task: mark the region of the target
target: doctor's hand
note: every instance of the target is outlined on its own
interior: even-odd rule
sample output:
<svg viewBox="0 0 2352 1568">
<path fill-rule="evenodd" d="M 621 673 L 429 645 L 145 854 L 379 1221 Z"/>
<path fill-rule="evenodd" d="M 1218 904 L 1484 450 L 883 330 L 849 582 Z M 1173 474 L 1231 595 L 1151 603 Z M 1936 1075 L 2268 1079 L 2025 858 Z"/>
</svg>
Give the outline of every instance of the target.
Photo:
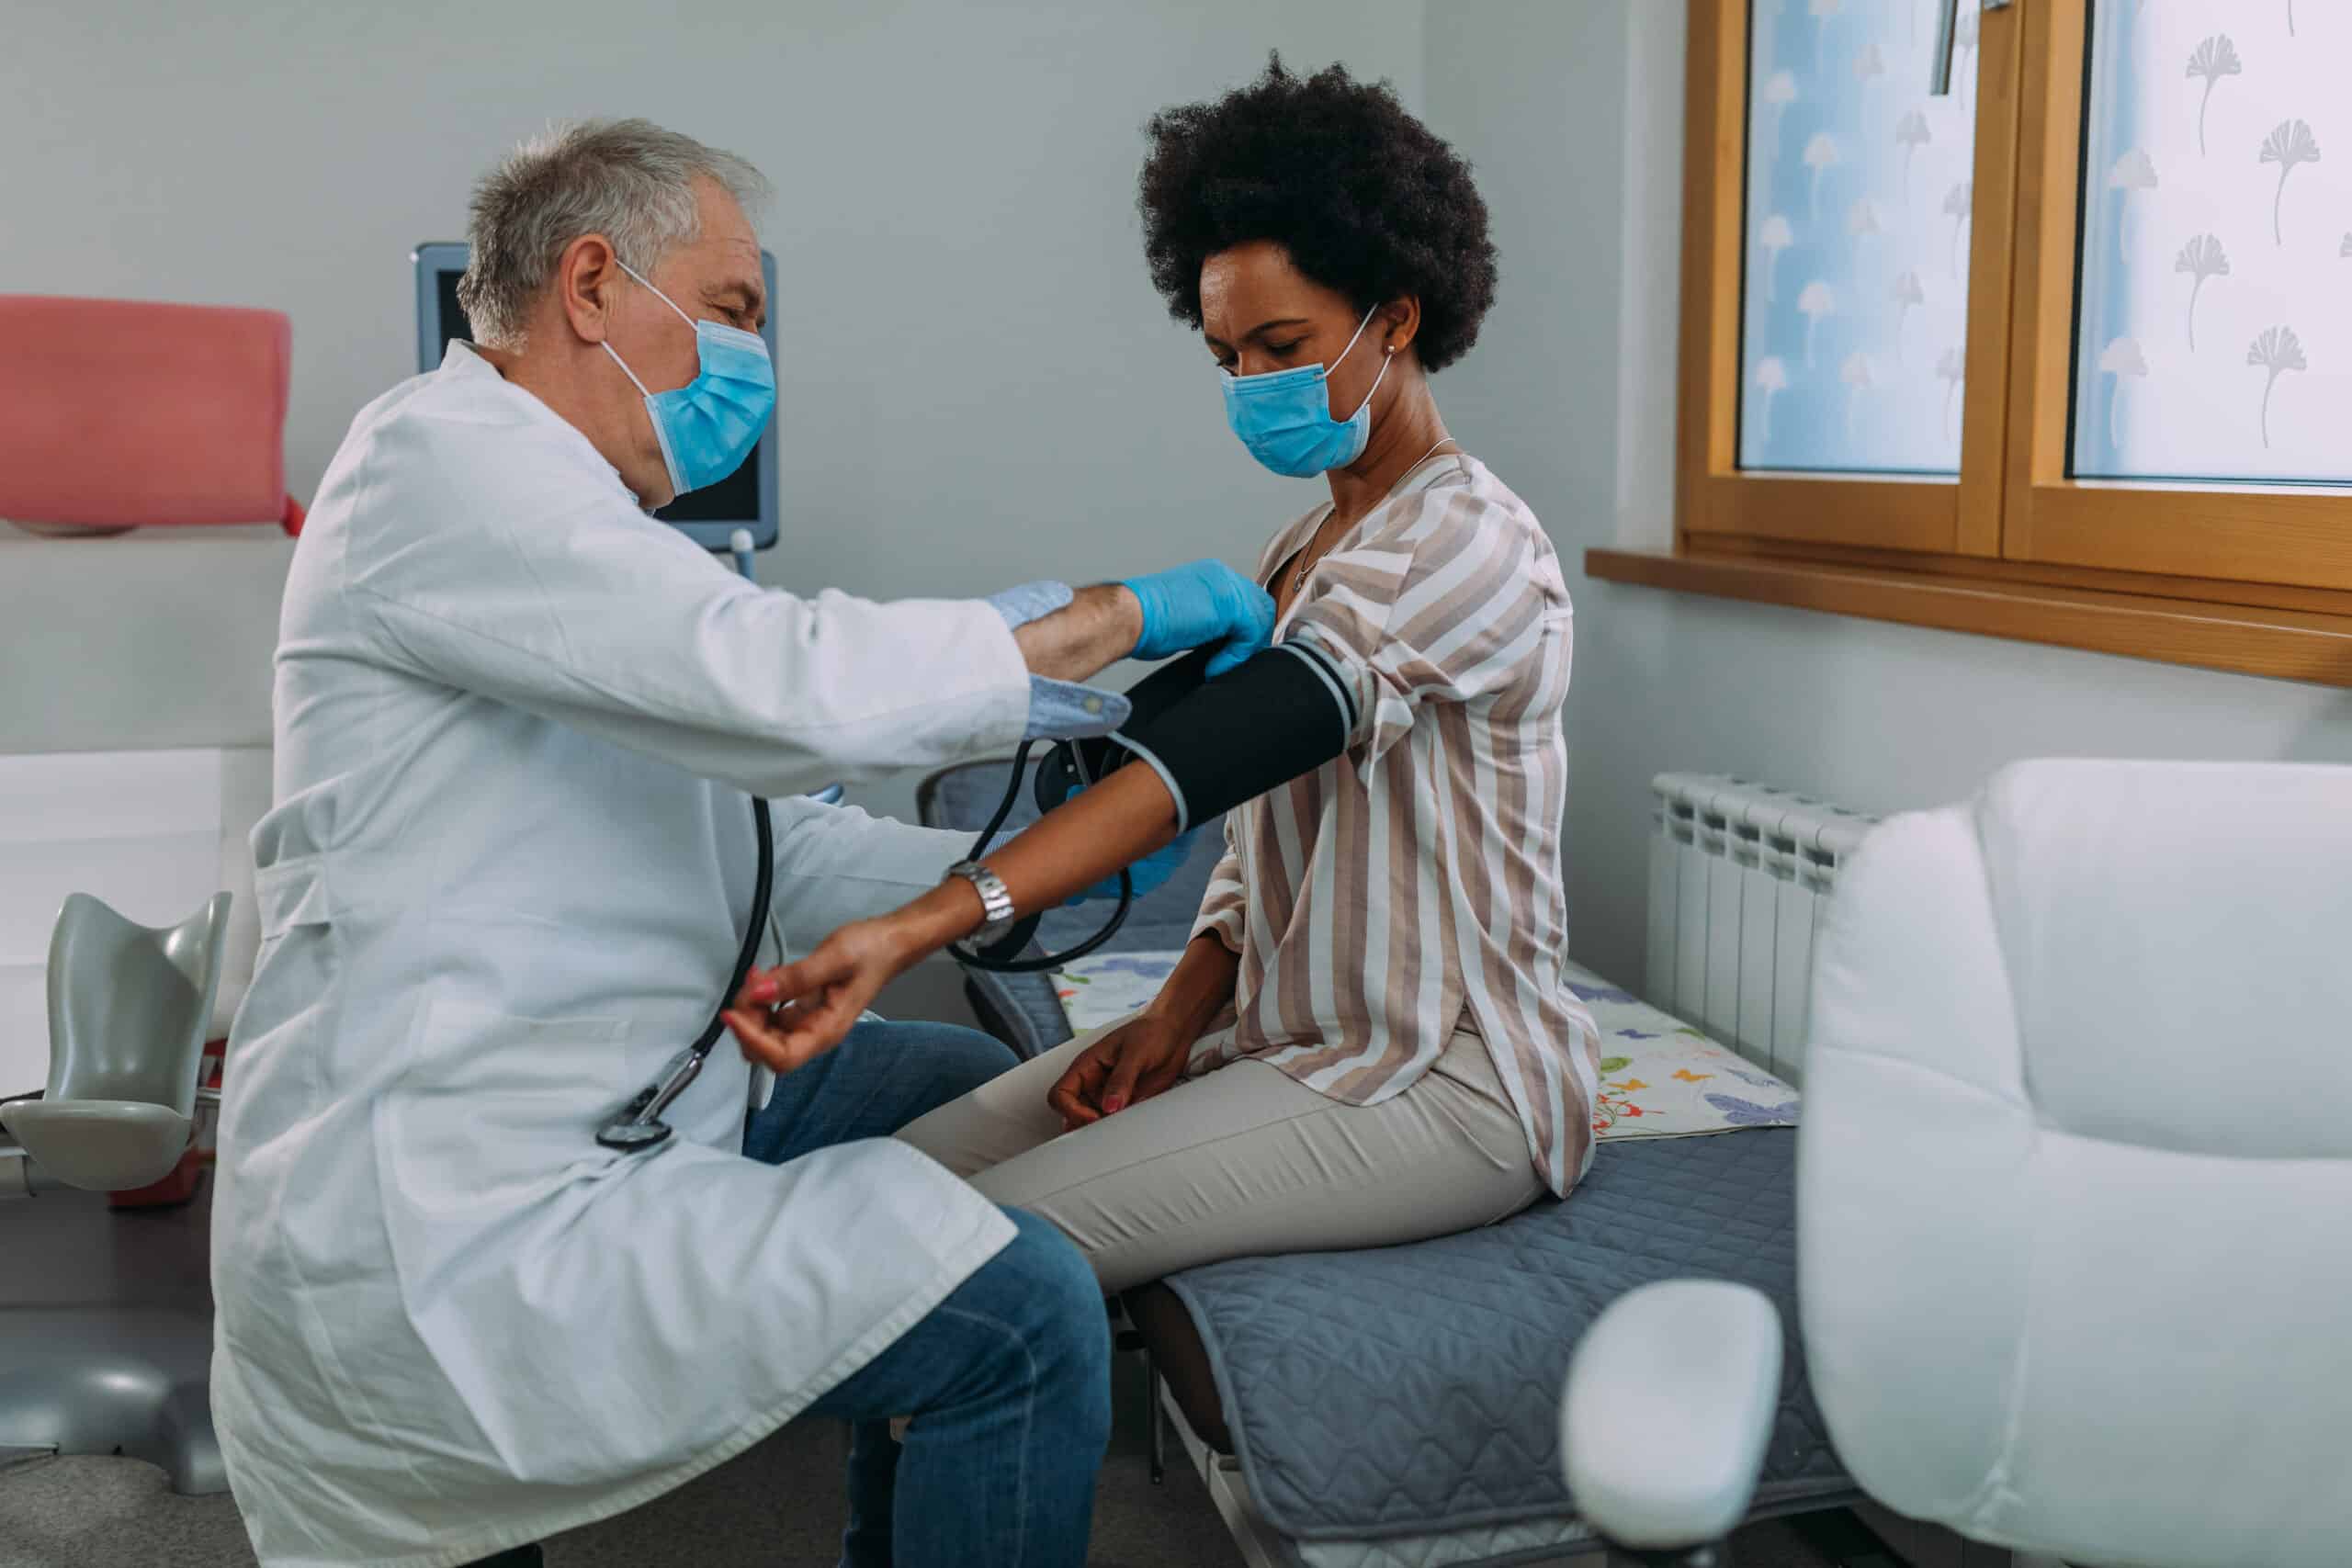
<svg viewBox="0 0 2352 1568">
<path fill-rule="evenodd" d="M 1182 1079 L 1193 1040 L 1190 1031 L 1148 1010 L 1105 1032 L 1080 1053 L 1047 1094 L 1047 1105 L 1063 1118 L 1065 1131 L 1074 1130 L 1170 1089 Z"/>
<path fill-rule="evenodd" d="M 1124 582 L 1141 604 L 1143 632 L 1132 654 L 1138 660 L 1158 660 L 1204 646 L 1220 647 L 1205 671 L 1212 679 L 1239 665 L 1268 644 L 1274 624 L 1274 603 L 1263 588 L 1218 561 L 1205 560 Z"/>
<path fill-rule="evenodd" d="M 723 1017 L 746 1058 L 784 1076 L 840 1043 L 885 985 L 931 949 L 911 935 L 901 918 L 890 916 L 850 924 L 836 931 L 805 959 L 769 971 L 753 971 Z"/>
</svg>

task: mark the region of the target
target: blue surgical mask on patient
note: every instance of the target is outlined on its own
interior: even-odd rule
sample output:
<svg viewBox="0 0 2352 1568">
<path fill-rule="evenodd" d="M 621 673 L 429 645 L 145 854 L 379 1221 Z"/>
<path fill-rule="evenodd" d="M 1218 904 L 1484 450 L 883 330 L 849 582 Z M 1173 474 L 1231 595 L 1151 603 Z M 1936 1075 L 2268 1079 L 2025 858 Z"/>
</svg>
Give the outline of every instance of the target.
<svg viewBox="0 0 2352 1568">
<path fill-rule="evenodd" d="M 698 373 L 685 387 L 658 394 L 649 392 L 607 341 L 603 346 L 643 396 L 673 486 L 678 495 L 707 486 L 731 476 L 755 446 L 775 402 L 775 373 L 766 344 L 759 334 L 718 322 L 695 320 L 624 262 L 621 268 L 685 321 L 696 335 Z"/>
<path fill-rule="evenodd" d="M 1329 371 L 1347 357 L 1376 310 L 1374 307 L 1331 367 L 1315 365 L 1245 377 L 1224 373 L 1223 392 L 1229 426 L 1250 453 L 1270 470 L 1289 477 L 1308 477 L 1353 463 L 1366 448 L 1370 425 L 1369 404 L 1390 362 L 1385 357 L 1373 387 L 1349 419 L 1337 420 L 1330 413 L 1328 382 Z"/>
</svg>

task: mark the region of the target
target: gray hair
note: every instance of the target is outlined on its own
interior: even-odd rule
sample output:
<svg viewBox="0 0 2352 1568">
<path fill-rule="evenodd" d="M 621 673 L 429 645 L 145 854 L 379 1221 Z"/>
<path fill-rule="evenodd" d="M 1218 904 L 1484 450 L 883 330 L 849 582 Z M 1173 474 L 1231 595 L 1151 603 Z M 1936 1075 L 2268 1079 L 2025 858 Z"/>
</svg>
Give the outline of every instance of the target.
<svg viewBox="0 0 2352 1568">
<path fill-rule="evenodd" d="M 621 261 L 646 276 L 672 249 L 700 235 L 694 180 L 713 179 L 750 212 L 770 194 L 766 179 L 748 161 L 639 118 L 560 124 L 524 142 L 479 182 L 472 197 L 469 231 L 470 260 L 457 292 L 478 341 L 492 347 L 520 349 L 530 303 L 548 284 L 565 248 L 582 235 L 599 233 L 610 241 Z"/>
</svg>

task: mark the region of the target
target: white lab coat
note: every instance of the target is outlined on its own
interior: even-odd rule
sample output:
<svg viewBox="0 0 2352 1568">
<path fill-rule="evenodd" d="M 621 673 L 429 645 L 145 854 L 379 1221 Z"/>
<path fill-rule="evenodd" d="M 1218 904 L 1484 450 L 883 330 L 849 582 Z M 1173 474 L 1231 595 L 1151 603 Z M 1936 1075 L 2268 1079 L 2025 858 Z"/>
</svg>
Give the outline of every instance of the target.
<svg viewBox="0 0 2352 1568">
<path fill-rule="evenodd" d="M 998 612 L 981 602 L 876 604 L 756 591 L 636 505 L 618 476 L 579 433 L 465 347 L 363 411 L 325 477 L 288 581 L 276 677 L 276 807 L 254 832 L 263 949 L 230 1043 L 214 1219 L 214 1411 L 234 1492 L 265 1565 L 460 1563 L 633 1506 L 739 1453 L 873 1358 L 1005 1244 L 1010 1224 L 967 1186 L 904 1144 L 866 1141 L 771 1168 L 739 1155 L 751 1072 L 729 1040 L 668 1115 L 679 1135 L 650 1155 L 605 1152 L 593 1134 L 707 1020 L 730 975 L 756 871 L 746 790 L 777 798 L 775 914 L 794 948 L 932 886 L 963 846 L 953 838 L 789 797 L 839 777 L 955 760 L 1016 741 L 1029 702 L 1025 666 Z"/>
</svg>

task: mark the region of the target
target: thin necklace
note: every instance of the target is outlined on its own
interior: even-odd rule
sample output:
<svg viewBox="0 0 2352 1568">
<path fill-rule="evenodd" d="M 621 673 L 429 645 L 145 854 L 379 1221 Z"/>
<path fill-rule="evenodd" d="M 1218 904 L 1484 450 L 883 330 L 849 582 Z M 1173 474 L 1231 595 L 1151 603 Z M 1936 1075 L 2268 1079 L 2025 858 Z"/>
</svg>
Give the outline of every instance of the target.
<svg viewBox="0 0 2352 1568">
<path fill-rule="evenodd" d="M 1293 589 L 1294 596 L 1302 591 L 1306 581 L 1313 567 L 1320 562 L 1322 555 L 1306 558 L 1299 568 L 1294 581 Z M 1450 434 L 1436 442 L 1410 465 L 1405 472 L 1408 475 L 1443 446 L 1450 444 L 1459 445 Z M 1328 556 L 1328 549 L 1323 553 Z"/>
</svg>

